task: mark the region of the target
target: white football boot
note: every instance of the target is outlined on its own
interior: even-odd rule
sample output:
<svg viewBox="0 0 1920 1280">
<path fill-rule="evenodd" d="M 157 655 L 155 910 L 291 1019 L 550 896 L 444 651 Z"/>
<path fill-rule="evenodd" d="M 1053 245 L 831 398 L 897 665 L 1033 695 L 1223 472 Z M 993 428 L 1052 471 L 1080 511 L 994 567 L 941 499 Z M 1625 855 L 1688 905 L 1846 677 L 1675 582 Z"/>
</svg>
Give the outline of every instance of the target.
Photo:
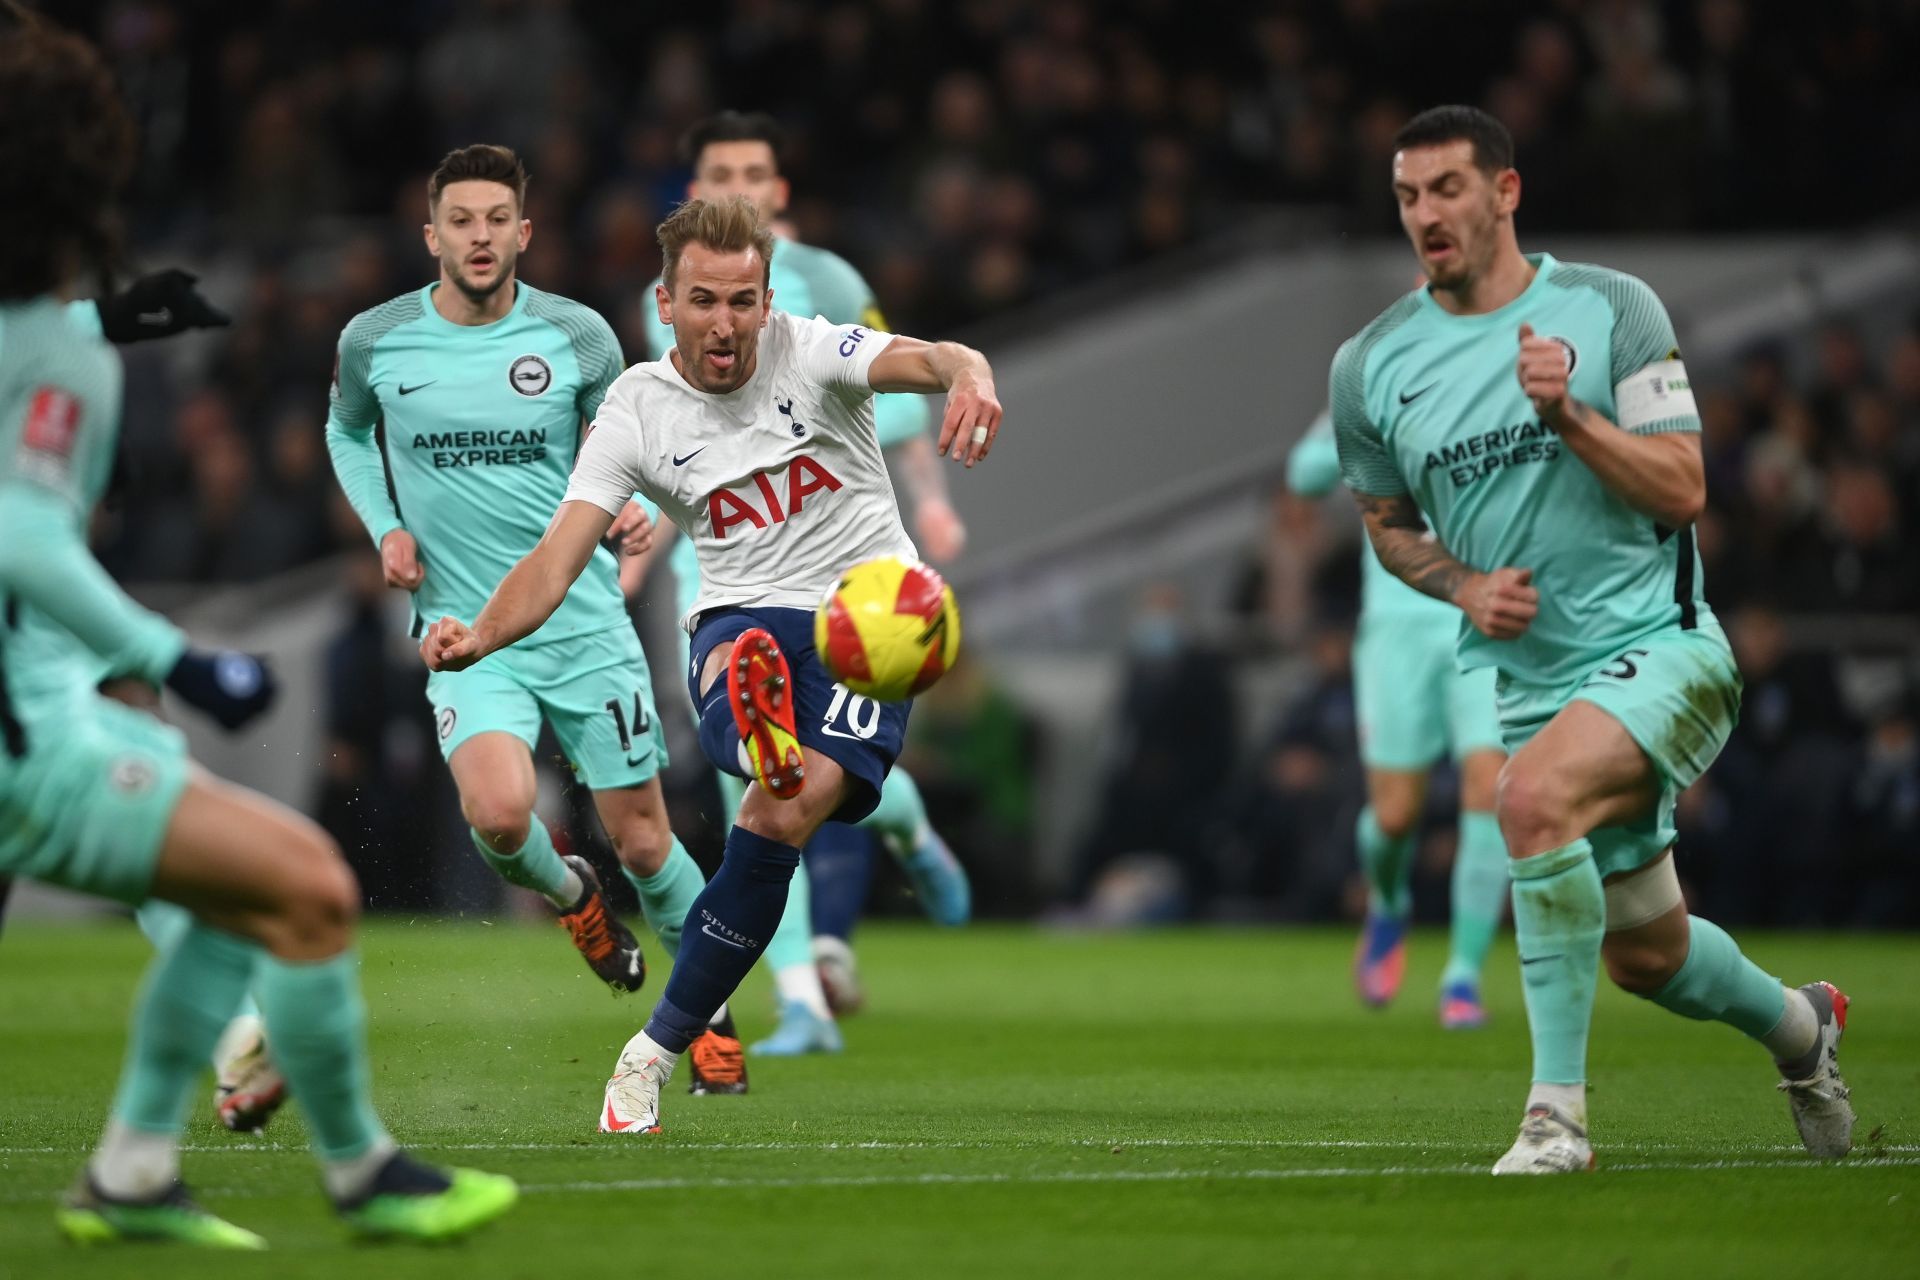
<svg viewBox="0 0 1920 1280">
<path fill-rule="evenodd" d="M 1844 1032 L 1850 999 L 1830 983 L 1816 982 L 1798 988 L 1811 1003 L 1820 1023 L 1814 1047 L 1802 1059 L 1780 1065 L 1784 1077 L 1777 1087 L 1788 1096 L 1792 1115 L 1805 1148 L 1817 1158 L 1835 1159 L 1849 1154 L 1855 1115 L 1850 1103 L 1850 1091 L 1837 1070 L 1837 1048 Z"/>
<path fill-rule="evenodd" d="M 829 1008 L 836 1017 L 845 1017 L 859 1012 L 865 1003 L 865 994 L 852 947 L 843 939 L 828 935 L 816 935 L 812 940 L 812 948 L 818 974 Z"/>
<path fill-rule="evenodd" d="M 1495 1175 L 1572 1173 L 1592 1170 L 1595 1158 L 1585 1130 L 1552 1107 L 1537 1103 L 1529 1108 L 1515 1143 L 1496 1163 L 1492 1171 Z"/>
<path fill-rule="evenodd" d="M 678 1060 L 678 1055 L 670 1054 L 641 1033 L 630 1040 L 618 1059 L 615 1072 L 606 1085 L 604 1103 L 598 1126 L 602 1133 L 656 1134 L 660 1132 L 660 1095 Z"/>
<path fill-rule="evenodd" d="M 216 1072 L 215 1105 L 221 1123 L 230 1131 L 248 1133 L 261 1131 L 288 1096 L 284 1078 L 269 1058 L 263 1022 L 257 1016 L 245 1015 L 233 1019 L 222 1035 L 214 1054 Z"/>
</svg>

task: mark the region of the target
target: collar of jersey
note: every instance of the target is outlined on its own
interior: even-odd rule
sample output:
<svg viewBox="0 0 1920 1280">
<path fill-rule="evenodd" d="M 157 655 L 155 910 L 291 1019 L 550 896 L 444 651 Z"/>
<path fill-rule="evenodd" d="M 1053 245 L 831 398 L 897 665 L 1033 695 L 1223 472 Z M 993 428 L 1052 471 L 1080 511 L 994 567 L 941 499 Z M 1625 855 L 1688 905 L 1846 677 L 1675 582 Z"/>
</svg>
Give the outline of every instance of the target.
<svg viewBox="0 0 1920 1280">
<path fill-rule="evenodd" d="M 1492 311 L 1467 315 L 1457 315 L 1444 309 L 1435 301 L 1429 288 L 1422 286 L 1418 291 L 1422 305 L 1439 319 L 1451 325 L 1486 326 L 1509 321 L 1512 315 L 1542 289 L 1556 264 L 1552 254 L 1544 253 L 1523 255 L 1536 269 L 1536 275 L 1524 290 L 1508 303 Z"/>
<path fill-rule="evenodd" d="M 437 280 L 423 287 L 420 294 L 423 307 L 423 322 L 446 333 L 476 334 L 494 331 L 519 316 L 526 305 L 531 289 L 516 277 L 514 284 L 516 292 L 513 304 L 507 313 L 498 320 L 475 326 L 461 325 L 447 319 L 436 308 L 433 301 L 434 291 L 442 285 Z"/>
</svg>

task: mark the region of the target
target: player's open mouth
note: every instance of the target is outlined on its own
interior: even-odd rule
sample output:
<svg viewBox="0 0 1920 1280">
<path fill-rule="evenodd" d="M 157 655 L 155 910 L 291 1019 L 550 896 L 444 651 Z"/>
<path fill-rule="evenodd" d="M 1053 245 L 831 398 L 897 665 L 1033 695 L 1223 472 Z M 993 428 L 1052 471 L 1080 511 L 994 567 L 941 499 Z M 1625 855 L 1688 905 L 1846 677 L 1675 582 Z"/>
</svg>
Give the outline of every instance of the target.
<svg viewBox="0 0 1920 1280">
<path fill-rule="evenodd" d="M 481 253 L 468 258 L 468 265 L 476 270 L 484 271 L 494 266 L 495 260 L 491 254 Z"/>
<path fill-rule="evenodd" d="M 705 355 L 706 360 L 717 370 L 729 370 L 733 367 L 736 357 L 735 353 L 730 350 L 708 350 Z"/>
<path fill-rule="evenodd" d="M 1454 247 L 1451 241 L 1446 239 L 1429 239 L 1423 242 L 1423 251 L 1428 260 L 1436 260 L 1441 259 L 1453 252 Z"/>
</svg>

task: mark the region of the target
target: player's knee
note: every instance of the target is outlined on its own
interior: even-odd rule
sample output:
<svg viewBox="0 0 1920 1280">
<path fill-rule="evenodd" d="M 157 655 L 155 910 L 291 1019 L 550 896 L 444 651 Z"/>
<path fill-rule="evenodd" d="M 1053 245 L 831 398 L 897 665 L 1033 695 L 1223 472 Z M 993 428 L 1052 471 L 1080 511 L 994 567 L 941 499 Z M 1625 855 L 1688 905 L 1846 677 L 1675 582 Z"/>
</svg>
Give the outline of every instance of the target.
<svg viewBox="0 0 1920 1280">
<path fill-rule="evenodd" d="M 462 798 L 462 811 L 467 823 L 483 842 L 498 853 L 511 854 L 523 847 L 531 830 L 532 806 L 530 797 L 523 802 L 519 797 L 486 795 Z"/>
<path fill-rule="evenodd" d="M 1518 857 L 1539 853 L 1560 846 L 1573 836 L 1566 831 L 1571 798 L 1564 787 L 1557 784 L 1551 773 L 1515 758 L 1501 771 L 1495 797 L 1495 810 L 1504 839 L 1511 854 Z"/>
<path fill-rule="evenodd" d="M 312 961 L 328 958 L 348 948 L 362 907 L 358 880 L 333 841 L 317 835 L 309 848 L 301 850 L 288 875 L 284 877 L 275 916 L 266 941 L 269 950 L 282 959 Z"/>
<path fill-rule="evenodd" d="M 1374 819 L 1382 834 L 1389 840 L 1397 840 L 1407 837 L 1414 832 L 1419 816 L 1418 806 L 1397 799 L 1384 797 L 1373 802 Z"/>
<path fill-rule="evenodd" d="M 631 818 L 608 829 L 609 838 L 622 865 L 640 876 L 654 876 L 664 867 L 672 846 L 671 833 L 663 813 L 657 821 L 651 816 Z"/>
<path fill-rule="evenodd" d="M 1669 982 L 1685 961 L 1685 949 L 1676 955 L 1671 948 L 1654 941 L 1629 939 L 1613 934 L 1603 944 L 1602 954 L 1609 978 L 1615 985 L 1632 994 L 1647 996 L 1657 991 Z"/>
</svg>

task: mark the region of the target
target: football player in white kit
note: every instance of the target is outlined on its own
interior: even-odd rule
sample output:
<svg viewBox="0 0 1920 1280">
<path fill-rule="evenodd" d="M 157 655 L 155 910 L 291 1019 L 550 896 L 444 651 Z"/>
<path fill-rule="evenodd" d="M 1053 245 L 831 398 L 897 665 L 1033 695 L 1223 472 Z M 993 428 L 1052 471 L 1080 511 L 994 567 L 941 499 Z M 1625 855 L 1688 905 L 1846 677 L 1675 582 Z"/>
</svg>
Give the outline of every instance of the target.
<svg viewBox="0 0 1920 1280">
<path fill-rule="evenodd" d="M 948 393 L 936 449 L 970 468 L 989 454 L 1002 421 L 991 368 L 978 351 L 773 311 L 767 282 L 774 243 L 748 199 L 686 202 L 658 228 L 665 272 L 655 300 L 676 341 L 666 359 L 632 366 L 612 384 L 578 458 L 569 490 L 540 543 L 509 572 L 472 625 L 444 617 L 426 631 L 420 650 L 430 670 L 460 670 L 535 630 L 550 614 L 636 491 L 655 503 L 696 547 L 703 589 L 683 623 L 692 633 L 689 690 L 701 712 L 701 750 L 715 766 L 750 780 L 719 869 L 693 905 L 671 979 L 645 1027 L 621 1051 L 598 1122 L 604 1132 L 658 1132 L 660 1090 L 688 1045 L 749 971 L 779 921 L 800 847 L 825 820 L 856 821 L 871 810 L 905 732 L 909 704 L 880 704 L 838 686 L 813 649 L 813 608 L 847 566 L 882 555 L 914 557 L 875 432 L 870 398 L 876 392 Z"/>
</svg>

